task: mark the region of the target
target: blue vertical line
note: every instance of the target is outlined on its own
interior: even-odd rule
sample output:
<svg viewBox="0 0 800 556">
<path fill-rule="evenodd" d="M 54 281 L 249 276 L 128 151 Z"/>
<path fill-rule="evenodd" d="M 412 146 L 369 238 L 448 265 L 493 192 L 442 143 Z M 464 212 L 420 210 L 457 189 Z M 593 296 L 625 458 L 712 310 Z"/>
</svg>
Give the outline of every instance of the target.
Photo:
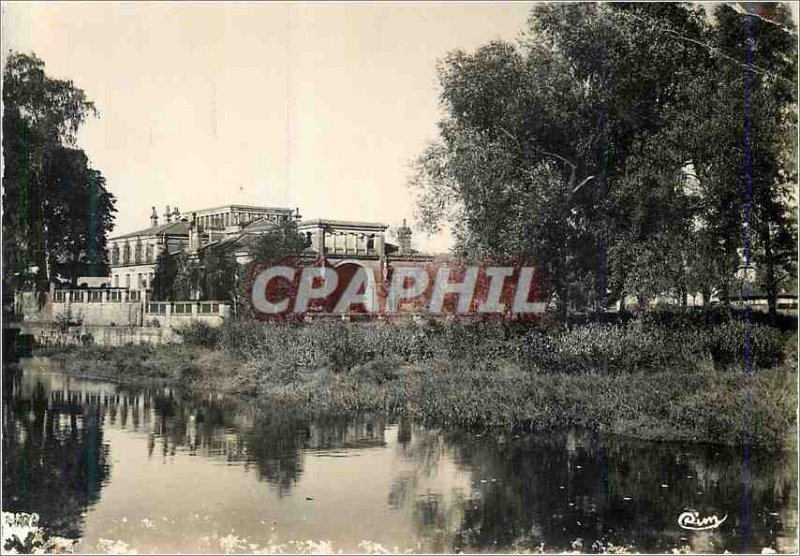
<svg viewBox="0 0 800 556">
<path fill-rule="evenodd" d="M 606 227 L 606 175 L 608 142 L 606 137 L 607 129 L 608 108 L 604 97 L 600 107 L 599 131 L 601 146 L 597 172 L 600 201 L 601 226 L 599 248 L 599 278 L 598 282 L 599 298 L 599 313 L 604 314 L 607 306 L 606 293 L 607 282 Z M 601 459 L 601 471 L 600 475 L 601 487 L 604 497 L 604 505 L 610 508 L 610 497 L 608 475 L 608 464 L 606 456 L 606 443 L 607 439 L 604 434 L 601 439 L 600 453 Z M 601 58 L 604 75 L 607 62 L 607 53 L 604 46 L 601 50 Z"/>
<path fill-rule="evenodd" d="M 602 143 L 599 164 L 599 176 L 598 183 L 602 217 L 599 247 L 600 252 L 599 255 L 599 304 L 601 312 L 605 312 L 607 304 L 606 296 L 607 284 L 607 253 L 606 236 L 607 230 L 606 207 L 607 185 L 608 142 L 606 136 L 607 130 L 607 108 L 604 103 L 601 107 L 600 124 L 600 135 Z"/>
<path fill-rule="evenodd" d="M 97 177 L 90 169 L 88 174 L 89 214 L 89 218 L 87 234 L 88 244 L 87 262 L 90 276 L 100 276 L 100 259 L 98 251 L 98 234 L 103 233 L 98 224 L 98 201 L 99 193 L 98 188 Z"/>
<path fill-rule="evenodd" d="M 743 286 L 744 338 L 743 371 L 745 375 L 743 409 L 743 433 L 742 438 L 743 448 L 741 530 L 742 551 L 747 553 L 749 537 L 750 468 L 749 413 L 750 396 L 747 378 L 751 369 L 751 340 L 749 285 L 747 278 L 751 261 L 751 237 L 750 233 L 751 213 L 751 181 L 752 177 L 751 158 L 751 99 L 753 74 L 752 70 L 754 37 L 752 17 L 746 15 L 744 19 L 745 41 L 744 106 L 744 210 L 743 219 L 744 263 L 745 278 Z"/>
</svg>

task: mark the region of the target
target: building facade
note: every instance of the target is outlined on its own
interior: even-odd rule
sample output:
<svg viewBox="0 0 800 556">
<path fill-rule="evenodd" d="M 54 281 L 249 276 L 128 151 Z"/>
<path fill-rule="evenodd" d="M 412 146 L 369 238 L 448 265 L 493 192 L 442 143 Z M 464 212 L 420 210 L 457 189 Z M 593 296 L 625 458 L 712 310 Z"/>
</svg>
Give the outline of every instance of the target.
<svg viewBox="0 0 800 556">
<path fill-rule="evenodd" d="M 181 214 L 177 207 L 172 210 L 167 206 L 161 222 L 154 206 L 150 218 L 150 226 L 141 230 L 110 238 L 107 246 L 110 271 L 110 286 L 138 290 L 146 290 L 151 288 L 158 256 L 165 251 L 171 254 L 181 251 L 193 252 L 201 247 L 241 233 L 246 228 L 256 222 L 268 222 L 275 223 L 292 219 L 293 213 L 292 209 L 243 205 L 226 205 L 191 212 L 188 217 Z M 196 241 L 192 245 L 192 232 Z"/>
<path fill-rule="evenodd" d="M 168 205 L 161 220 L 154 206 L 150 218 L 150 226 L 141 230 L 110 238 L 108 242 L 108 255 L 110 274 L 108 286 L 144 292 L 152 287 L 158 256 L 165 251 L 172 254 L 182 251 L 194 256 L 203 249 L 224 246 L 233 250 L 238 261 L 243 264 L 250 261 L 250 245 L 269 229 L 282 222 L 295 220 L 300 234 L 306 237 L 308 246 L 304 255 L 310 258 L 325 257 L 336 265 L 345 263 L 381 271 L 389 258 L 397 260 L 414 256 L 410 246 L 410 229 L 404 224 L 398 231 L 399 246 L 386 243 L 387 224 L 374 222 L 321 219 L 301 221 L 298 209 L 233 204 L 181 213 L 176 206 L 172 211 Z"/>
</svg>

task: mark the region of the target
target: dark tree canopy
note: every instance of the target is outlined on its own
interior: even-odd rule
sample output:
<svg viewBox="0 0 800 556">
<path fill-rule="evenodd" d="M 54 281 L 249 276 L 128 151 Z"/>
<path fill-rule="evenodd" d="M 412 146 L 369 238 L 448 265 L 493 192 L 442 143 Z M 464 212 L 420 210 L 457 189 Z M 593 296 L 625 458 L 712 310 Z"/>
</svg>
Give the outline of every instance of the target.
<svg viewBox="0 0 800 556">
<path fill-rule="evenodd" d="M 105 249 L 107 233 L 112 230 L 116 198 L 106 189 L 104 176 L 97 170 L 91 168 L 85 154 L 75 147 L 77 131 L 86 118 L 96 114 L 95 107 L 71 81 L 54 79 L 45 74 L 43 61 L 33 55 L 10 53 L 3 72 L 3 154 L 4 158 L 3 195 L 4 207 L 3 224 L 4 238 L 3 242 L 4 282 L 7 288 L 26 287 L 36 284 L 42 287 L 49 282 L 61 280 L 73 281 L 80 275 L 103 275 L 107 273 Z"/>
<path fill-rule="evenodd" d="M 747 156 L 753 259 L 761 262 L 760 284 L 775 294 L 779 277 L 791 270 L 792 250 L 773 246 L 795 240 L 791 197 L 787 195 L 795 176 L 789 159 L 794 150 L 796 86 L 796 35 L 788 18 L 781 25 L 719 5 L 712 20 L 700 6 L 661 3 L 543 4 L 532 11 L 527 36 L 517 44 L 494 41 L 470 53 L 456 51 L 443 58 L 438 69 L 444 116 L 439 123 L 439 138 L 417 159 L 412 184 L 418 194 L 419 222 L 431 232 L 449 224 L 457 240 L 457 251 L 465 256 L 524 257 L 548 272 L 559 306 L 603 310 L 609 302 L 633 295 L 641 300 L 666 295 L 678 299 L 695 292 L 727 294 L 733 286 L 745 235 L 744 161 Z M 745 127 L 750 144 L 745 150 Z"/>
</svg>

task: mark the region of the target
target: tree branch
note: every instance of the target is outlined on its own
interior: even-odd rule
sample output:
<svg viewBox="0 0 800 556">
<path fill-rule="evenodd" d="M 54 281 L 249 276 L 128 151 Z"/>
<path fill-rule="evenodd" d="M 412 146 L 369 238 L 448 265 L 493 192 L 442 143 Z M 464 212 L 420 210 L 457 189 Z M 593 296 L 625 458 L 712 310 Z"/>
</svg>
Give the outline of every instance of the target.
<svg viewBox="0 0 800 556">
<path fill-rule="evenodd" d="M 591 180 L 595 178 L 595 177 L 596 176 L 592 175 L 586 178 L 572 190 L 571 195 L 573 195 L 584 185 Z"/>
<path fill-rule="evenodd" d="M 534 145 L 530 145 L 531 148 L 544 155 L 553 157 L 561 161 L 571 167 L 574 171 L 576 168 L 576 164 L 564 157 L 558 154 L 543 150 L 544 149 L 539 148 Z M 508 136 L 516 143 L 519 148 L 520 144 L 516 137 L 503 127 L 502 126 L 498 126 L 499 129 Z"/>
</svg>

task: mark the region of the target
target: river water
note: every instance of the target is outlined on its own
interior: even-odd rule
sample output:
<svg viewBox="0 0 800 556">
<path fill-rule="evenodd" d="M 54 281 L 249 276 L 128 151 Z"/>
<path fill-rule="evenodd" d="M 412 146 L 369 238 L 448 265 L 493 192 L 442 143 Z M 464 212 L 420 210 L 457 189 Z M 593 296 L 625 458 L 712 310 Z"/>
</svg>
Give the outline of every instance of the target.
<svg viewBox="0 0 800 556">
<path fill-rule="evenodd" d="M 215 395 L 189 395 L 173 388 L 148 389 L 64 376 L 47 359 L 28 359 L 3 390 L 3 510 L 36 512 L 51 533 L 81 540 L 76 548 L 83 552 L 310 552 L 376 552 L 384 549 L 399 552 L 612 550 L 619 545 L 635 551 L 667 552 L 686 547 L 695 552 L 759 552 L 766 547 L 785 552 L 797 550 L 796 454 L 763 454 L 752 450 L 747 461 L 741 450 L 691 444 L 651 443 L 572 431 L 555 434 L 519 436 L 434 429 L 378 415 L 310 419 L 288 408 Z M 678 526 L 678 515 L 688 510 L 727 519 L 715 530 L 689 531 Z"/>
</svg>

